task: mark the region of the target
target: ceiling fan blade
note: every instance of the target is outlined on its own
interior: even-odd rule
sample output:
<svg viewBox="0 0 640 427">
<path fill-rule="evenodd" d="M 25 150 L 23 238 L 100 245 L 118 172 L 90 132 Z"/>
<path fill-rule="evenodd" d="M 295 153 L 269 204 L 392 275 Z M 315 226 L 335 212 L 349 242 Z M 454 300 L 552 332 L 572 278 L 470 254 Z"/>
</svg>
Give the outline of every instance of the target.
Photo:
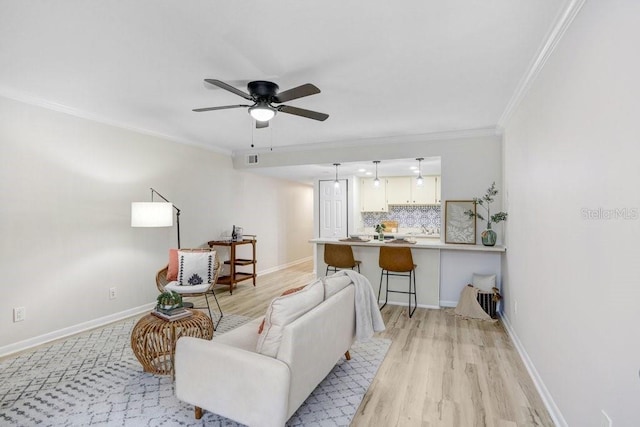
<svg viewBox="0 0 640 427">
<path fill-rule="evenodd" d="M 258 129 L 263 128 L 267 128 L 269 126 L 269 122 L 267 121 L 257 121 L 256 119 L 256 128 Z"/>
<path fill-rule="evenodd" d="M 283 105 L 278 107 L 277 106 L 278 111 L 299 116 L 316 120 L 321 121 L 325 120 L 330 116 L 327 114 L 299 108 L 290 106 Z"/>
<path fill-rule="evenodd" d="M 253 100 L 253 99 L 249 94 L 234 87 L 226 83 L 219 80 L 213 79 L 204 79 L 204 81 L 211 84 L 219 87 L 235 94 L 244 98 L 248 100 Z"/>
<path fill-rule="evenodd" d="M 210 107 L 194 109 L 191 111 L 197 112 L 201 112 L 217 110 L 229 109 L 245 107 L 250 107 L 250 105 L 244 105 L 241 104 L 237 105 L 231 105 L 214 107 Z"/>
<path fill-rule="evenodd" d="M 277 103 L 281 103 L 300 98 L 316 94 L 321 92 L 319 88 L 312 84 L 307 83 L 303 85 L 287 90 L 278 94 L 273 98 L 273 102 Z"/>
</svg>

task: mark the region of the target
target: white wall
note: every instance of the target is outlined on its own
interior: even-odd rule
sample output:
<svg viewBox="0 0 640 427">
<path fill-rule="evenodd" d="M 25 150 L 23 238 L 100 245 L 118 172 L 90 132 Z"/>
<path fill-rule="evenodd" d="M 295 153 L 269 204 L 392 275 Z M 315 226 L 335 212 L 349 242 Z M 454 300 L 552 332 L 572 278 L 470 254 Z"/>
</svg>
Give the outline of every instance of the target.
<svg viewBox="0 0 640 427">
<path fill-rule="evenodd" d="M 587 1 L 505 129 L 505 183 L 508 196 L 507 263 L 503 265 L 503 288 L 507 319 L 557 409 L 556 415 L 560 425 L 585 426 L 606 426 L 603 409 L 617 426 L 635 426 L 640 424 L 640 344 L 636 329 L 640 322 L 640 268 L 638 242 L 640 235 L 640 193 L 637 188 L 640 178 L 638 159 L 640 155 L 640 57 L 638 53 L 640 2 L 629 0 Z M 621 209 L 619 217 L 606 219 L 600 210 Z M 585 208 L 594 210 L 592 219 L 585 219 Z"/>
<path fill-rule="evenodd" d="M 313 235 L 313 187 L 233 170 L 230 156 L 121 129 L 0 97 L 0 255 L 3 277 L 0 283 L 0 354 L 19 342 L 129 311 L 153 302 L 156 296 L 155 273 L 166 263 L 168 248 L 176 246 L 176 228 L 130 228 L 130 202 L 150 200 L 150 187 L 154 187 L 181 209 L 182 247 L 200 246 L 230 230 L 232 224 L 243 226 L 246 234 L 258 234 L 257 255 L 259 272 L 268 271 L 313 255 L 313 247 L 307 242 Z M 13 324 L 12 308 L 26 306 L 27 319 Z M 118 299 L 108 300 L 108 288 L 116 286 Z"/>
<path fill-rule="evenodd" d="M 448 137 L 435 137 L 431 135 L 416 135 L 404 137 L 382 138 L 372 141 L 367 145 L 354 146 L 352 142 L 336 149 L 304 149 L 299 151 L 291 150 L 259 153 L 262 167 L 376 160 L 395 159 L 413 157 L 441 157 L 442 200 L 469 200 L 483 195 L 492 182 L 496 182 L 499 193 L 492 207 L 497 212 L 502 207 L 502 136 L 483 131 L 470 136 Z M 234 166 L 238 168 L 251 169 L 243 161 L 244 157 L 240 155 L 234 158 Z M 498 245 L 502 242 L 502 223 L 493 227 L 498 233 Z M 477 242 L 480 242 L 480 234 L 486 224 L 477 222 Z M 359 198 L 357 186 L 350 183 L 350 193 Z M 318 206 L 313 209 L 317 216 Z M 315 234 L 318 229 L 316 217 Z M 356 230 L 350 223 L 350 230 Z M 368 141 L 358 141 L 364 145 Z"/>
</svg>

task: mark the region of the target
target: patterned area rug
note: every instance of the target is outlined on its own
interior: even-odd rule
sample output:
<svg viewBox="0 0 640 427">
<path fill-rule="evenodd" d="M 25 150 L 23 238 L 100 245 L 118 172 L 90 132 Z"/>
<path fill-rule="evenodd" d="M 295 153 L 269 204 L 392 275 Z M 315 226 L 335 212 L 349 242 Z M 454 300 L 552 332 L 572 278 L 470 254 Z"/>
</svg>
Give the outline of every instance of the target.
<svg viewBox="0 0 640 427">
<path fill-rule="evenodd" d="M 130 348 L 130 333 L 135 323 L 134 318 L 69 338 L 63 341 L 30 351 L 0 362 L 0 426 L 198 426 L 238 426 L 239 424 L 206 411 L 201 420 L 195 420 L 192 406 L 178 400 L 174 395 L 174 386 L 170 376 L 159 376 L 145 373 Z M 289 420 L 287 426 L 348 426 L 389 348 L 391 340 L 373 339 L 365 343 L 356 343 L 350 351 L 353 358 L 348 362 L 342 358 L 330 373 Z M 224 333 L 250 320 L 250 318 L 228 314 L 224 316 L 215 334 Z"/>
</svg>

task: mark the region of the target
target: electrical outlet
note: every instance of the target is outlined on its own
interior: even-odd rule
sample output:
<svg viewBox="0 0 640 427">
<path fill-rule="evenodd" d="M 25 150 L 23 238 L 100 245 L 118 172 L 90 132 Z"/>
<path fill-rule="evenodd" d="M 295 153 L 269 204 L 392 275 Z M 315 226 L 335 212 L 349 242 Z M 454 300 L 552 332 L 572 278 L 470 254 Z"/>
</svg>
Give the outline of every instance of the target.
<svg viewBox="0 0 640 427">
<path fill-rule="evenodd" d="M 13 321 L 16 322 L 24 321 L 26 317 L 26 311 L 25 307 L 17 307 L 13 309 Z"/>
<path fill-rule="evenodd" d="M 612 420 L 604 410 L 603 408 L 601 411 L 601 412 L 603 416 L 603 420 L 602 426 L 605 427 L 611 427 L 613 426 L 613 422 Z"/>
<path fill-rule="evenodd" d="M 117 288 L 115 287 L 111 287 L 109 290 L 109 299 L 116 299 L 117 297 Z"/>
</svg>

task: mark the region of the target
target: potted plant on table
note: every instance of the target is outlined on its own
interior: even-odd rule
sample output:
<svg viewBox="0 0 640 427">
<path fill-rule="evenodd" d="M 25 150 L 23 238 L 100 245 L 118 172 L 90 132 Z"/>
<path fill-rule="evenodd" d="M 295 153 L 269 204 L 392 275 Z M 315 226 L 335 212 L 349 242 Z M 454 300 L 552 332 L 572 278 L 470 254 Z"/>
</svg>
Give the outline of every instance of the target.
<svg viewBox="0 0 640 427">
<path fill-rule="evenodd" d="M 495 183 L 494 181 L 482 198 L 474 198 L 473 202 L 476 207 L 476 211 L 468 210 L 464 212 L 464 213 L 471 218 L 476 218 L 487 221 L 487 228 L 481 233 L 482 243 L 486 246 L 494 246 L 498 237 L 492 227 L 492 223 L 498 223 L 502 221 L 506 221 L 508 213 L 500 212 L 491 215 L 490 206 L 498 192 L 498 191 L 495 187 Z M 478 205 L 482 207 L 486 212 L 486 217 L 477 210 Z"/>
<path fill-rule="evenodd" d="M 378 234 L 378 240 L 380 241 L 384 241 L 384 231 L 386 227 L 385 224 L 381 223 L 375 226 L 375 230 Z"/>
<path fill-rule="evenodd" d="M 182 307 L 182 296 L 174 291 L 165 291 L 160 294 L 157 298 L 157 308 L 166 311 L 181 307 Z"/>
</svg>

